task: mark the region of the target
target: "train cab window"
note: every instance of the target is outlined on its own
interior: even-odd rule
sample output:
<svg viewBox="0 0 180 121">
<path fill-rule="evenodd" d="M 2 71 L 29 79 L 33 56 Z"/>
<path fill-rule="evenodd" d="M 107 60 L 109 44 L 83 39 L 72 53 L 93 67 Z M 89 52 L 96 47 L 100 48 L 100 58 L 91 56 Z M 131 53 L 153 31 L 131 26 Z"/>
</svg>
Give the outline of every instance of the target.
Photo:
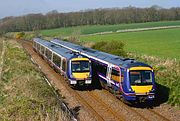
<svg viewBox="0 0 180 121">
<path fill-rule="evenodd" d="M 117 70 L 113 68 L 112 69 L 111 76 L 111 80 L 113 80 L 119 82 L 120 82 L 120 72 Z"/>
<path fill-rule="evenodd" d="M 47 48 L 45 54 L 47 58 L 51 60 L 52 54 L 53 53 L 49 50 Z"/>
<path fill-rule="evenodd" d="M 53 54 L 53 62 L 56 66 L 60 67 L 61 65 L 61 57 L 57 56 L 59 55 Z"/>
<path fill-rule="evenodd" d="M 63 59 L 62 66 L 62 70 L 65 71 L 66 71 L 66 61 L 67 60 Z"/>
<path fill-rule="evenodd" d="M 89 61 L 72 61 L 71 64 L 72 72 L 89 72 L 90 70 L 90 65 Z"/>
<path fill-rule="evenodd" d="M 151 85 L 152 83 L 152 72 L 150 71 L 130 71 L 130 81 L 131 85 Z"/>
</svg>

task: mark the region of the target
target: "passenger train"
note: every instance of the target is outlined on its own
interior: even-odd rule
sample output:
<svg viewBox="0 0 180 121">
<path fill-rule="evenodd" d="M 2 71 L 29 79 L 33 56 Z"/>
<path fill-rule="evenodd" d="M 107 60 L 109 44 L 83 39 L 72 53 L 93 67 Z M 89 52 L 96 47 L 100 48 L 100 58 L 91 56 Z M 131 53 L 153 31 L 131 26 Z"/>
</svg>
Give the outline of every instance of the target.
<svg viewBox="0 0 180 121">
<path fill-rule="evenodd" d="M 55 44 L 68 49 L 74 52 L 80 53 L 82 55 L 90 59 L 91 60 L 92 72 L 92 76 L 96 76 L 98 81 L 99 80 L 102 86 L 106 89 L 113 91 L 115 95 L 129 102 L 134 101 L 142 102 L 146 101 L 150 101 L 154 100 L 155 96 L 155 82 L 154 73 L 152 67 L 144 63 L 133 60 L 135 59 L 124 58 L 110 54 L 106 53 L 96 50 L 78 45 L 68 42 L 56 39 L 53 39 L 51 42 Z"/>
<path fill-rule="evenodd" d="M 67 49 L 62 47 L 60 47 L 48 41 L 40 39 L 41 38 L 34 38 L 33 41 L 33 49 L 38 53 L 46 60 L 47 60 L 49 64 L 68 80 L 68 83 L 73 86 L 80 85 L 90 85 L 92 82 L 92 78 L 91 80 L 92 75 L 91 66 L 91 61 L 86 57 L 80 54 Z"/>
</svg>

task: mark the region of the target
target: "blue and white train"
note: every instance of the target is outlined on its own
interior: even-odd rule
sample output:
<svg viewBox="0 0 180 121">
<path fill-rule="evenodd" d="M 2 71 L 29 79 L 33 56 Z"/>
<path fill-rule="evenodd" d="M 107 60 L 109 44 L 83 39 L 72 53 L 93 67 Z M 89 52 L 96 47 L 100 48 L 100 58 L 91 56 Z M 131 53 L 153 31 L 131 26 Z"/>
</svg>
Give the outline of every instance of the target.
<svg viewBox="0 0 180 121">
<path fill-rule="evenodd" d="M 102 86 L 103 87 L 109 90 L 112 90 L 117 96 L 121 97 L 127 101 L 149 101 L 154 99 L 155 97 L 155 78 L 154 73 L 152 67 L 144 63 L 133 60 L 134 59 L 124 58 L 96 50 L 78 45 L 68 42 L 56 39 L 50 41 L 55 44 L 68 49 L 74 52 L 77 52 L 91 60 L 92 71 L 93 75 L 97 77 L 97 81 L 99 80 Z"/>
<path fill-rule="evenodd" d="M 74 86 L 77 85 L 89 85 L 92 83 L 92 79 L 91 62 L 88 58 L 80 54 L 67 49 L 56 45 L 48 41 L 40 39 L 41 38 L 34 38 L 33 41 L 33 49 L 38 53 L 46 60 L 47 60 L 50 65 L 62 75 L 67 79 L 69 84 Z"/>
</svg>

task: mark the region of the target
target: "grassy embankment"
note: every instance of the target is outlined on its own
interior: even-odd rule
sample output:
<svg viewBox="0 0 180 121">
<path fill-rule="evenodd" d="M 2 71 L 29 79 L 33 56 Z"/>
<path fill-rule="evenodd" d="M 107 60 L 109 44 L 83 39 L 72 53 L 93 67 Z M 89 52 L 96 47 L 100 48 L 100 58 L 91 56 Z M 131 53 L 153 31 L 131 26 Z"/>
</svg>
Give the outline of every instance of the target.
<svg viewBox="0 0 180 121">
<path fill-rule="evenodd" d="M 43 75 L 38 69 L 30 60 L 30 59 L 23 50 L 20 44 L 19 44 L 14 40 L 9 40 L 5 42 L 5 52 L 3 69 L 3 73 L 0 85 L 0 120 L 45 120 L 54 121 L 59 119 L 62 120 L 67 120 L 67 119 L 64 114 L 63 116 L 61 109 L 60 111 L 56 98 L 48 84 L 44 81 Z M 0 40 L 1 43 L 3 41 L 1 40 Z"/>
</svg>

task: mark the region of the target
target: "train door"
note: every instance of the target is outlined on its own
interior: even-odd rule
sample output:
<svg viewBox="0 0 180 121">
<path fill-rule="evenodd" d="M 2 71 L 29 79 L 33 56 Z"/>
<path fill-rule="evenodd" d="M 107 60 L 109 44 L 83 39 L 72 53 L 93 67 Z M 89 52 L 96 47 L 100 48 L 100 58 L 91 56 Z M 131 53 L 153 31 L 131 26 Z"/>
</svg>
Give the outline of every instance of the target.
<svg viewBox="0 0 180 121">
<path fill-rule="evenodd" d="M 111 87 L 111 77 L 112 65 L 110 64 L 108 64 L 107 75 L 106 73 L 107 82 L 107 86 Z"/>
<path fill-rule="evenodd" d="M 94 88 L 99 89 L 101 88 L 101 84 L 99 83 L 101 83 L 99 79 L 98 72 L 98 68 L 99 70 L 98 66 L 97 62 L 96 62 L 92 60 L 91 61 L 91 67 L 92 71 L 91 69 L 92 73 L 92 84 Z"/>
</svg>

